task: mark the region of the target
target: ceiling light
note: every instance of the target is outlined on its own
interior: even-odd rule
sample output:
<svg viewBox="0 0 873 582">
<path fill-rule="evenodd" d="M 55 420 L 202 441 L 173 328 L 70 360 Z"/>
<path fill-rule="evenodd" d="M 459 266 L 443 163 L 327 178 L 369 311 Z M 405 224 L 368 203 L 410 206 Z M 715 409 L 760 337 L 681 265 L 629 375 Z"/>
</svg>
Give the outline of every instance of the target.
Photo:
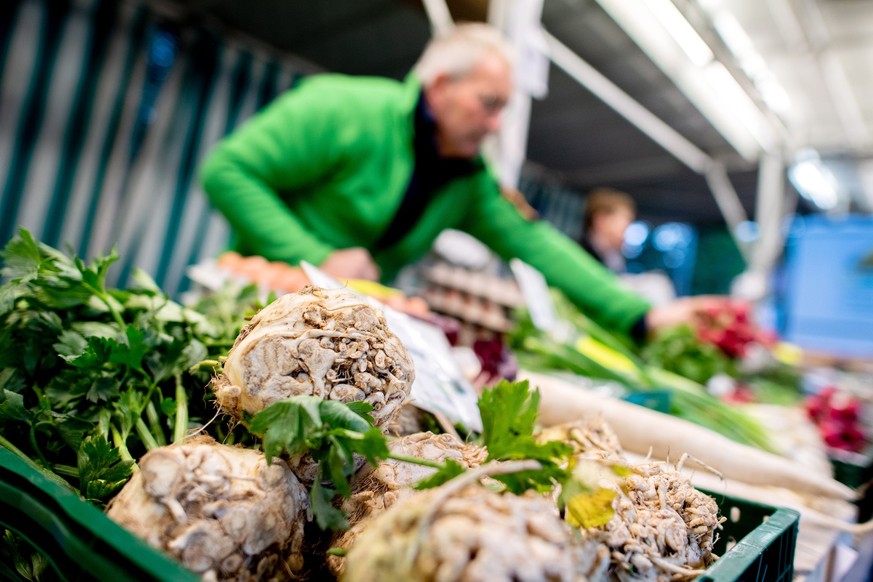
<svg viewBox="0 0 873 582">
<path fill-rule="evenodd" d="M 698 34 L 671 0 L 646 0 L 646 5 L 660 23 L 670 34 L 693 63 L 698 66 L 703 66 L 713 59 L 713 54 L 710 48 Z"/>
<path fill-rule="evenodd" d="M 755 49 L 752 41 L 735 17 L 724 10 L 718 10 L 712 15 L 713 25 L 717 32 L 736 59 L 737 63 L 760 92 L 762 98 L 770 109 L 781 116 L 787 114 L 791 108 L 791 103 L 788 95 L 772 74 L 762 57 Z"/>
<path fill-rule="evenodd" d="M 769 121 L 758 111 L 757 116 L 752 112 L 757 106 L 721 64 L 714 58 L 711 50 L 670 0 L 646 0 L 645 4 L 636 0 L 597 0 L 600 5 L 661 70 L 665 73 L 735 150 L 748 161 L 758 160 L 762 150 L 772 147 L 775 141 Z"/>
<path fill-rule="evenodd" d="M 775 145 L 775 139 L 770 126 L 754 102 L 733 76 L 721 62 L 713 61 L 706 66 L 703 72 L 705 77 L 712 87 L 714 94 L 719 101 L 731 111 L 734 119 L 739 120 L 751 133 L 764 150 L 771 150 Z"/>
</svg>

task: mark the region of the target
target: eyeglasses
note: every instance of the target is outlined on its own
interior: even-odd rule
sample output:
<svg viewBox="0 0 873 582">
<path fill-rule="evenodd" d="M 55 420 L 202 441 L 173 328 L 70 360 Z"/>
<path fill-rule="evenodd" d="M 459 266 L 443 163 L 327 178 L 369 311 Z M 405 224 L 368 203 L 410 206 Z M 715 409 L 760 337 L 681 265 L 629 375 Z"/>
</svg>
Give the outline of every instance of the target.
<svg viewBox="0 0 873 582">
<path fill-rule="evenodd" d="M 490 94 L 480 94 L 478 97 L 483 108 L 489 115 L 494 115 L 498 113 L 506 106 L 507 102 L 499 96 Z"/>
</svg>

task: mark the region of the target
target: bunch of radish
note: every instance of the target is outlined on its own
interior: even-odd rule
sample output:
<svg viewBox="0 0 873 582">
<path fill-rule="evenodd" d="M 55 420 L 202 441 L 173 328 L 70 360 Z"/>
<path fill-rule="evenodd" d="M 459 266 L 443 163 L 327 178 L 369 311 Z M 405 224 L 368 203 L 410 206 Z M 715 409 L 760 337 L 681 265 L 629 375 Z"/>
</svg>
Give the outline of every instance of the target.
<svg viewBox="0 0 873 582">
<path fill-rule="evenodd" d="M 859 399 L 843 391 L 839 391 L 835 386 L 827 386 L 818 393 L 807 398 L 805 405 L 809 417 L 817 426 L 826 445 L 832 448 L 854 452 L 859 452 L 864 448 L 866 441 L 866 436 L 860 419 L 861 415 L 861 403 Z"/>
<path fill-rule="evenodd" d="M 763 330 L 752 321 L 749 315 L 749 306 L 746 302 L 727 301 L 722 304 L 705 308 L 697 313 L 697 335 L 700 340 L 715 345 L 730 358 L 738 359 L 746 355 L 751 345 L 756 344 L 769 346 L 775 343 L 776 337 L 770 332 Z"/>
</svg>

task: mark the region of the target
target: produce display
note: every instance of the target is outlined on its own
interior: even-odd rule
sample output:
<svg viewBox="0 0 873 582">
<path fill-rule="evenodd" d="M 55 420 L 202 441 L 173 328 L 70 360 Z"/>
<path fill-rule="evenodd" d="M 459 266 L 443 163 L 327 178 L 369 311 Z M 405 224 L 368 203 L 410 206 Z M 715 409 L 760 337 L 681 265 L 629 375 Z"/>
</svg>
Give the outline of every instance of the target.
<svg viewBox="0 0 873 582">
<path fill-rule="evenodd" d="M 746 310 L 728 302 L 727 312 L 735 316 L 734 321 L 741 321 L 738 327 L 713 327 L 713 321 L 721 321 L 723 326 L 726 318 L 702 313 L 696 325 L 680 325 L 660 331 L 641 348 L 640 357 L 648 365 L 671 372 L 707 387 L 710 393 L 731 404 L 760 403 L 795 405 L 801 402 L 801 375 L 796 369 L 777 360 L 773 354 L 775 340 L 773 336 L 756 330 L 746 318 Z"/>
<path fill-rule="evenodd" d="M 610 380 L 635 391 L 670 389 L 673 417 L 587 391 L 555 377 L 521 369 L 519 381 L 500 381 L 482 390 L 478 403 L 482 433 L 439 434 L 413 405 L 415 373 L 412 359 L 379 310 L 348 289 L 327 290 L 306 285 L 261 305 L 257 286 L 212 294 L 196 305 L 183 306 L 168 299 L 142 272 L 130 289 L 109 289 L 105 275 L 116 254 L 86 262 L 43 245 L 22 230 L 3 250 L 4 278 L 0 297 L 0 445 L 105 511 L 109 517 L 206 580 L 314 579 L 371 580 L 693 580 L 718 558 L 712 551 L 724 520 L 714 499 L 695 489 L 684 468 L 690 461 L 750 484 L 777 483 L 811 495 L 851 501 L 857 493 L 825 475 L 815 475 L 770 452 L 766 431 L 749 416 L 709 393 L 703 383 L 654 364 L 577 313 L 564 313 L 573 330 L 562 339 L 535 331 L 524 317 L 510 342 L 522 363 Z M 514 375 L 517 370 L 502 341 L 479 346 L 495 363 L 491 377 Z M 24 551 L 7 531 L 0 547 L 3 556 Z M 818 412 L 840 408 L 833 399 Z"/>
<path fill-rule="evenodd" d="M 773 446 L 765 428 L 755 419 L 709 393 L 705 386 L 693 380 L 647 362 L 636 352 L 627 339 L 603 329 L 581 313 L 558 291 L 550 290 L 559 319 L 565 324 L 559 335 L 545 332 L 535 327 L 529 315 L 522 308 L 517 315 L 517 324 L 510 336 L 510 344 L 521 366 L 527 370 L 542 372 L 559 370 L 615 383 L 628 392 L 668 391 L 670 395 L 670 413 L 678 417 L 716 431 L 737 442 L 772 451 Z"/>
<path fill-rule="evenodd" d="M 569 582 L 581 578 L 575 567 L 573 534 L 546 497 L 504 495 L 473 483 L 464 488 L 438 489 L 406 499 L 390 509 L 367 528 L 349 554 L 344 579 L 349 582 L 396 580 L 551 580 Z"/>
<path fill-rule="evenodd" d="M 359 535 L 367 528 L 368 522 L 398 502 L 412 495 L 418 482 L 433 475 L 435 468 L 391 459 L 387 459 L 374 467 L 367 465 L 357 472 L 351 484 L 351 496 L 343 501 L 342 509 L 349 517 L 350 527 L 334 536 L 330 547 L 346 551 L 355 544 Z M 388 445 L 390 451 L 405 456 L 412 456 L 431 461 L 445 461 L 450 459 L 466 469 L 474 468 L 484 463 L 487 457 L 487 450 L 477 445 L 463 443 L 451 435 L 420 432 L 390 441 Z M 345 558 L 341 555 L 328 555 L 327 560 L 329 569 L 335 575 L 340 576 L 345 568 Z"/>
<path fill-rule="evenodd" d="M 705 309 L 696 314 L 695 326 L 697 335 L 703 341 L 718 347 L 727 357 L 736 358 L 746 355 L 751 347 L 757 345 L 769 346 L 775 343 L 776 339 L 775 335 L 763 331 L 751 321 L 748 304 L 744 302 L 728 301 L 726 305 Z"/>
<path fill-rule="evenodd" d="M 712 552 L 720 520 L 717 504 L 713 498 L 696 490 L 688 480 L 681 477 L 677 468 L 670 464 L 652 463 L 635 465 L 623 485 L 623 495 L 618 498 L 615 515 L 604 530 L 589 531 L 590 539 L 601 540 L 610 547 L 613 559 L 621 566 L 617 568 L 621 578 L 646 579 L 655 580 L 672 574 L 695 576 L 716 559 Z"/>
<path fill-rule="evenodd" d="M 538 434 L 540 439 L 555 439 L 570 443 L 579 462 L 583 464 L 585 459 L 607 460 L 626 468 L 622 479 L 605 481 L 616 496 L 613 505 L 615 512 L 605 525 L 583 529 L 583 536 L 589 548 L 606 547 L 613 563 L 612 569 L 619 579 L 648 580 L 669 579 L 673 576 L 693 577 L 716 559 L 712 552 L 718 529 L 725 518 L 719 515 L 717 504 L 713 498 L 694 489 L 689 479 L 680 474 L 686 455 L 676 464 L 647 461 L 631 464 L 625 456 L 617 435 L 599 414 L 587 414 L 583 419 L 546 428 Z M 570 512 L 570 522 L 574 522 L 574 514 Z"/>
</svg>

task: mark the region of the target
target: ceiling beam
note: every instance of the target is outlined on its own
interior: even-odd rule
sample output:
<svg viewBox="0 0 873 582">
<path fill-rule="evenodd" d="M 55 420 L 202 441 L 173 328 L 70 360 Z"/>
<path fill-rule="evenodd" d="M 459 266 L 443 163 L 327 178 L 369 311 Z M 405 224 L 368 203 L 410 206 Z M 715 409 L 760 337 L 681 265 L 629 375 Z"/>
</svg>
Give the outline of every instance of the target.
<svg viewBox="0 0 873 582">
<path fill-rule="evenodd" d="M 708 155 L 632 98 L 560 41 L 548 32 L 543 30 L 552 61 L 574 79 L 642 131 L 692 170 L 701 174 L 714 162 Z"/>
</svg>

